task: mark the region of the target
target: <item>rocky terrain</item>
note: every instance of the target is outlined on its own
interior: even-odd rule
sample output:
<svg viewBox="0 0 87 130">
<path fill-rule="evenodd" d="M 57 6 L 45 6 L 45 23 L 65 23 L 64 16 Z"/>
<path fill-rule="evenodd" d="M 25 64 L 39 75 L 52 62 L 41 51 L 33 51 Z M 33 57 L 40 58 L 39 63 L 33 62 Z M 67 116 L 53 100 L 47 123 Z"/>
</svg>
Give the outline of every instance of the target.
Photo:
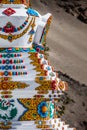
<svg viewBox="0 0 87 130">
<path fill-rule="evenodd" d="M 87 24 L 87 0 L 56 0 L 56 2 L 60 7 L 64 8 L 65 11 L 70 14 L 77 18 L 81 21 Z"/>
</svg>

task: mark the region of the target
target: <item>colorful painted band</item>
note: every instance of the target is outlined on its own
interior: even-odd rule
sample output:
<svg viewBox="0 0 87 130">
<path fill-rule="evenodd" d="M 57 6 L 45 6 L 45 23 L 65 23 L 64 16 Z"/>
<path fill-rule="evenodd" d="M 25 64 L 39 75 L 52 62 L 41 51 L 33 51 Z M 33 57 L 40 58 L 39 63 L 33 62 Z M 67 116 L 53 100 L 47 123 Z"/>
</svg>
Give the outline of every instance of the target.
<svg viewBox="0 0 87 130">
<path fill-rule="evenodd" d="M 10 33 L 7 35 L 0 34 L 0 38 L 5 39 L 3 40 L 8 40 L 9 42 L 13 42 L 12 41 L 17 39 L 21 37 L 25 34 L 26 34 L 26 33 L 30 28 L 34 19 L 35 18 L 32 18 L 29 24 L 25 30 L 23 30 L 23 32 L 19 34 L 13 35 Z"/>
<path fill-rule="evenodd" d="M 14 66 L 16 65 L 10 66 L 7 65 L 3 66 L 4 65 L 0 66 L 0 70 L 6 70 L 19 69 L 25 69 L 27 67 L 23 66 Z"/>
<path fill-rule="evenodd" d="M 27 75 L 27 72 L 10 72 L 6 71 L 4 72 L 0 72 L 0 76 L 18 76 L 23 75 Z"/>
<path fill-rule="evenodd" d="M 9 58 L 20 57 L 23 55 L 21 54 L 11 54 L 7 53 L 9 54 L 0 54 L 0 58 Z"/>
<path fill-rule="evenodd" d="M 0 64 L 11 64 L 15 63 L 13 64 L 19 63 L 23 63 L 23 60 L 14 60 L 10 59 L 12 60 L 7 59 L 5 60 L 0 60 Z"/>
<path fill-rule="evenodd" d="M 27 25 L 29 20 L 29 15 L 28 17 L 24 22 L 23 24 L 16 28 L 14 25 L 13 26 L 11 22 L 8 22 L 4 27 L 0 27 L 0 31 L 7 33 L 12 33 L 17 32 L 21 30 Z"/>
</svg>

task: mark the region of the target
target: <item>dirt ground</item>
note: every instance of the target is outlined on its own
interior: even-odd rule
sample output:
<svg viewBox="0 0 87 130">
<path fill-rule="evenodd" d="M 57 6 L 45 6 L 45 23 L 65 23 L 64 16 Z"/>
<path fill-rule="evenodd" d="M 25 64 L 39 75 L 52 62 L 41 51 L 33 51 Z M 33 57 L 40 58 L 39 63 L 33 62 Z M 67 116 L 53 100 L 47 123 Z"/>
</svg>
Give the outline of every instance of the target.
<svg viewBox="0 0 87 130">
<path fill-rule="evenodd" d="M 58 6 L 57 1 L 58 0 L 31 0 L 32 7 L 38 11 L 43 15 L 49 12 L 52 13 L 53 17 L 52 23 L 51 26 L 47 39 L 47 44 L 49 47 L 50 48 L 49 53 L 49 59 L 51 63 L 51 65 L 53 65 L 55 69 L 59 74 L 59 77 L 68 82 L 69 86 L 69 90 L 67 93 L 68 97 L 71 99 L 73 99 L 73 102 L 69 102 L 66 106 L 66 108 L 64 116 L 62 117 L 65 121 L 66 119 L 66 123 L 69 123 L 71 127 L 74 127 L 78 129 L 76 130 L 87 130 L 87 86 L 87 24 L 84 23 L 79 20 L 75 17 L 68 13 L 62 8 Z M 76 0 L 74 0 L 75 3 Z M 84 0 L 81 1 L 84 2 Z"/>
<path fill-rule="evenodd" d="M 78 130 L 87 130 L 87 86 L 85 84 L 81 84 L 77 81 L 73 79 L 66 74 L 63 73 L 59 71 L 58 73 L 60 78 L 63 80 L 68 82 L 69 87 L 67 92 L 66 93 L 70 100 L 71 99 L 74 101 L 68 101 L 65 107 L 66 109 L 65 108 L 65 113 L 63 117 L 62 115 L 62 119 L 67 121 L 65 122 L 70 124 L 70 126 L 74 127 Z"/>
</svg>

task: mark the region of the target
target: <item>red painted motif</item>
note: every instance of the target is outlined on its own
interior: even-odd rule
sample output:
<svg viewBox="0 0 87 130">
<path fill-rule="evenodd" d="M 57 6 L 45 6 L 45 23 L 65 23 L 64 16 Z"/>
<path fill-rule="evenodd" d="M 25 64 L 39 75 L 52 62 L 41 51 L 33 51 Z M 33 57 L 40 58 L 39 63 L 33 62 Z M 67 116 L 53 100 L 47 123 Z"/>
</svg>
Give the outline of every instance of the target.
<svg viewBox="0 0 87 130">
<path fill-rule="evenodd" d="M 13 14 L 17 12 L 11 8 L 7 8 L 7 9 L 3 11 L 4 14 L 8 16 L 12 15 Z"/>
</svg>

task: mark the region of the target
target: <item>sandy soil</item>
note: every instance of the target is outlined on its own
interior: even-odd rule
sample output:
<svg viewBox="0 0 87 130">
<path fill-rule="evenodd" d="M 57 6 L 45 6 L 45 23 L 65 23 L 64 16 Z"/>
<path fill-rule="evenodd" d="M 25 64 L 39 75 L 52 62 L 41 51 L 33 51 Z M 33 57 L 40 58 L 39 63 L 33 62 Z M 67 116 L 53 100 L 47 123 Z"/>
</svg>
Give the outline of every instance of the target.
<svg viewBox="0 0 87 130">
<path fill-rule="evenodd" d="M 32 0 L 32 7 L 37 10 L 43 15 L 48 12 L 52 13 L 53 17 L 53 19 L 50 30 L 48 35 L 47 42 L 48 45 L 50 49 L 49 54 L 49 59 L 51 63 L 51 65 L 53 65 L 55 69 L 55 71 L 59 71 L 59 76 L 64 80 L 68 81 L 69 85 L 69 91 L 67 92 L 68 96 L 74 100 L 74 102 L 70 102 L 66 107 L 65 115 L 63 117 L 66 121 L 68 123 L 72 126 L 76 127 L 79 130 L 87 130 L 87 104 L 86 100 L 87 94 L 87 86 L 83 84 L 87 84 L 87 24 L 85 24 L 80 21 L 74 17 L 69 14 L 68 14 L 61 8 L 56 4 L 56 0 Z"/>
</svg>

